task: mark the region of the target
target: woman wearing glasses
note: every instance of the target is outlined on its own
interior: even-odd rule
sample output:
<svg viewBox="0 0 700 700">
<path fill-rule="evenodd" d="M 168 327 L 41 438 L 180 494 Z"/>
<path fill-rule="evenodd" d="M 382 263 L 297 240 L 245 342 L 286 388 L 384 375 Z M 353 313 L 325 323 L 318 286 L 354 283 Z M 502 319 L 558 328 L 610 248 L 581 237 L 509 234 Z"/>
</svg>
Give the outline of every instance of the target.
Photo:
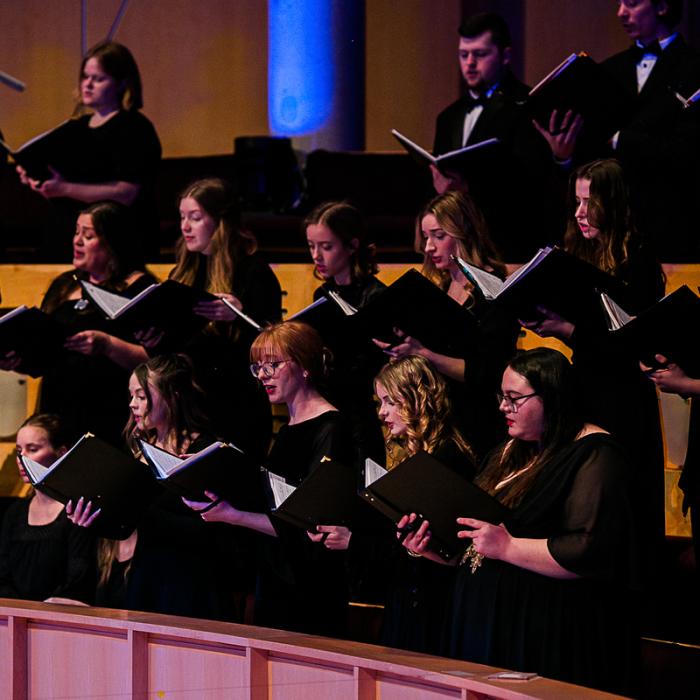
<svg viewBox="0 0 700 700">
<path fill-rule="evenodd" d="M 608 433 L 582 419 L 573 368 L 560 352 L 540 347 L 514 357 L 502 376 L 500 409 L 506 421 L 509 439 L 490 456 L 475 482 L 511 509 L 507 524 L 494 525 L 467 517 L 458 518 L 460 537 L 471 543 L 458 570 L 450 614 L 449 653 L 456 657 L 621 693 L 630 692 L 638 644 L 631 601 L 636 581 L 633 520 L 630 514 L 628 465 L 625 454 Z M 425 523 L 403 543 L 414 553 L 436 558 L 429 550 L 429 523 Z"/>
<path fill-rule="evenodd" d="M 330 636 L 342 636 L 347 612 L 347 585 L 344 567 L 347 530 L 329 527 L 333 532 L 314 535 L 314 542 L 306 533 L 274 520 L 267 514 L 240 511 L 224 501 L 201 515 L 203 520 L 224 522 L 257 531 L 267 536 L 262 549 L 256 596 L 255 624 Z M 265 464 L 268 469 L 291 483 L 299 483 L 327 457 L 352 467 L 352 447 L 349 430 L 343 417 L 321 392 L 327 373 L 329 357 L 317 332 L 302 322 L 289 321 L 266 328 L 258 335 L 251 348 L 251 371 L 262 385 L 271 403 L 287 405 L 289 424 L 280 429 Z M 187 502 L 195 510 L 201 510 L 210 504 Z M 216 500 L 216 494 L 208 494 L 212 500 Z"/>
</svg>

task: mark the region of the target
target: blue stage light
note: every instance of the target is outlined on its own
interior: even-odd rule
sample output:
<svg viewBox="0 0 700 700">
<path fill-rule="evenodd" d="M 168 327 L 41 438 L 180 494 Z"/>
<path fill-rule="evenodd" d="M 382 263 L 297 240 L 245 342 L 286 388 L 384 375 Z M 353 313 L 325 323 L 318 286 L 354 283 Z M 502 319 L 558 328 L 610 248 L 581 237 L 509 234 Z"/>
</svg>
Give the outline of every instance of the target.
<svg viewBox="0 0 700 700">
<path fill-rule="evenodd" d="M 268 109 L 270 129 L 273 135 L 290 136 L 299 136 L 311 133 L 321 128 L 331 116 L 333 108 L 335 70 L 332 40 L 332 0 L 268 0 Z"/>
</svg>

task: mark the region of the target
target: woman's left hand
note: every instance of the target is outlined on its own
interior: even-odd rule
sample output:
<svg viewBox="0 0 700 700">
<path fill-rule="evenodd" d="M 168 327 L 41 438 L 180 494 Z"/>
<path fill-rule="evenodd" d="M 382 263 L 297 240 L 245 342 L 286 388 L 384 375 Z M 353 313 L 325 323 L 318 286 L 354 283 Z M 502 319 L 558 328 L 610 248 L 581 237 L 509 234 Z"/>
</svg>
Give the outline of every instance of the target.
<svg viewBox="0 0 700 700">
<path fill-rule="evenodd" d="M 66 339 L 64 346 L 66 349 L 86 355 L 95 355 L 106 354 L 112 337 L 102 331 L 89 330 L 82 331 Z"/>
<path fill-rule="evenodd" d="M 42 182 L 31 181 L 30 187 L 36 191 L 47 199 L 67 196 L 66 186 L 66 182 L 60 173 L 50 166 L 48 167 L 51 174 L 51 178 Z"/>
<path fill-rule="evenodd" d="M 518 322 L 525 328 L 535 333 L 544 338 L 549 337 L 554 337 L 564 341 L 571 338 L 575 329 L 574 325 L 559 315 L 544 307 L 538 306 L 537 311 L 541 318 L 533 321 L 518 319 Z"/>
<path fill-rule="evenodd" d="M 237 308 L 242 309 L 243 305 L 238 298 L 231 294 L 220 293 L 215 295 L 220 299 L 215 301 L 205 301 L 197 303 L 193 309 L 195 313 L 204 317 L 211 321 L 234 321 L 238 318 L 237 314 L 228 307 L 221 299 L 225 299 Z"/>
<path fill-rule="evenodd" d="M 640 362 L 640 368 L 655 385 L 664 393 L 675 393 L 684 396 L 694 394 L 693 387 L 697 382 L 692 379 L 676 364 L 671 362 L 663 355 L 657 354 L 654 359 L 659 363 L 659 367 L 655 369 Z"/>
<path fill-rule="evenodd" d="M 513 538 L 503 524 L 495 525 L 475 519 L 469 518 L 457 518 L 457 524 L 466 526 L 471 529 L 465 530 L 459 530 L 457 536 L 461 538 L 471 538 L 474 547 L 477 553 L 489 558 L 496 559 L 504 559 L 508 548 Z"/>
<path fill-rule="evenodd" d="M 425 347 L 418 340 L 407 335 L 397 327 L 392 330 L 399 340 L 396 344 L 387 343 L 377 339 L 372 339 L 376 346 L 382 349 L 385 354 L 394 359 L 401 358 L 408 355 L 420 355 L 425 351 Z"/>
<path fill-rule="evenodd" d="M 346 550 L 348 549 L 352 533 L 346 526 L 328 526 L 320 525 L 316 527 L 316 533 L 307 530 L 308 537 L 314 542 L 323 544 L 328 550 Z"/>
</svg>

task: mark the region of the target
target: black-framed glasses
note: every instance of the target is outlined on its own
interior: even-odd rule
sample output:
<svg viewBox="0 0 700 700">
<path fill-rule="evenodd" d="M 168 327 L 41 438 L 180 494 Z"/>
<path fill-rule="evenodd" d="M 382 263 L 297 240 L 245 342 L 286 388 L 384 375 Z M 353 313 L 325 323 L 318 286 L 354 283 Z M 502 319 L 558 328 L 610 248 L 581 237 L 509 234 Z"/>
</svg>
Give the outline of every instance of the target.
<svg viewBox="0 0 700 700">
<path fill-rule="evenodd" d="M 270 378 L 276 375 L 279 370 L 285 363 L 289 362 L 289 360 L 280 360 L 276 361 L 267 361 L 259 363 L 254 363 L 250 365 L 251 374 L 257 379 L 260 373 L 261 371 L 265 378 Z"/>
<path fill-rule="evenodd" d="M 499 406 L 504 403 L 505 403 L 507 409 L 513 413 L 517 413 L 519 409 L 528 399 L 538 395 L 536 392 L 524 395 L 512 396 L 507 395 L 497 392 L 496 396 Z"/>
</svg>

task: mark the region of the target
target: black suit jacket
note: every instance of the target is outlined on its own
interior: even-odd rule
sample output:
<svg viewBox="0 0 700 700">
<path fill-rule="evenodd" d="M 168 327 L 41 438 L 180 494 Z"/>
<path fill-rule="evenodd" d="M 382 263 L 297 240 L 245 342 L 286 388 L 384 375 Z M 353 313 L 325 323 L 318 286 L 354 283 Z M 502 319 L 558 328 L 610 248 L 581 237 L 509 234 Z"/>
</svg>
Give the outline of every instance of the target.
<svg viewBox="0 0 700 700">
<path fill-rule="evenodd" d="M 496 90 L 486 103 L 467 141 L 467 146 L 491 138 L 498 138 L 502 145 L 500 153 L 494 156 L 488 169 L 474 173 L 463 173 L 469 184 L 469 190 L 485 216 L 492 238 L 508 262 L 521 262 L 530 258 L 540 246 L 558 240 L 562 226 L 563 206 L 557 195 L 553 159 L 546 143 L 534 129 L 522 104 L 528 96 L 529 88 L 508 72 Z M 433 152 L 437 155 L 461 148 L 462 144 L 464 120 L 470 105 L 470 96 L 464 96 L 447 107 L 437 117 Z"/>
<path fill-rule="evenodd" d="M 485 104 L 466 145 L 496 137 L 507 143 L 512 143 L 513 133 L 522 126 L 522 111 L 518 106 L 518 102 L 526 99 L 529 91 L 528 87 L 519 81 L 512 74 L 506 73 L 499 87 Z M 462 147 L 463 129 L 464 121 L 470 105 L 470 97 L 465 95 L 450 105 L 437 116 L 433 154 L 439 155 Z"/>
<path fill-rule="evenodd" d="M 620 129 L 617 147 L 612 155 L 620 160 L 624 167 L 639 228 L 665 261 L 693 260 L 698 252 L 698 231 L 695 202 L 700 191 L 700 169 L 697 164 L 700 151 L 700 105 L 684 109 L 674 93 L 687 97 L 700 87 L 700 54 L 686 44 L 679 35 L 660 55 L 642 90 L 638 94 L 636 72 L 637 54 L 632 47 L 607 59 L 602 65 L 617 82 L 625 100 L 625 117 Z"/>
</svg>

